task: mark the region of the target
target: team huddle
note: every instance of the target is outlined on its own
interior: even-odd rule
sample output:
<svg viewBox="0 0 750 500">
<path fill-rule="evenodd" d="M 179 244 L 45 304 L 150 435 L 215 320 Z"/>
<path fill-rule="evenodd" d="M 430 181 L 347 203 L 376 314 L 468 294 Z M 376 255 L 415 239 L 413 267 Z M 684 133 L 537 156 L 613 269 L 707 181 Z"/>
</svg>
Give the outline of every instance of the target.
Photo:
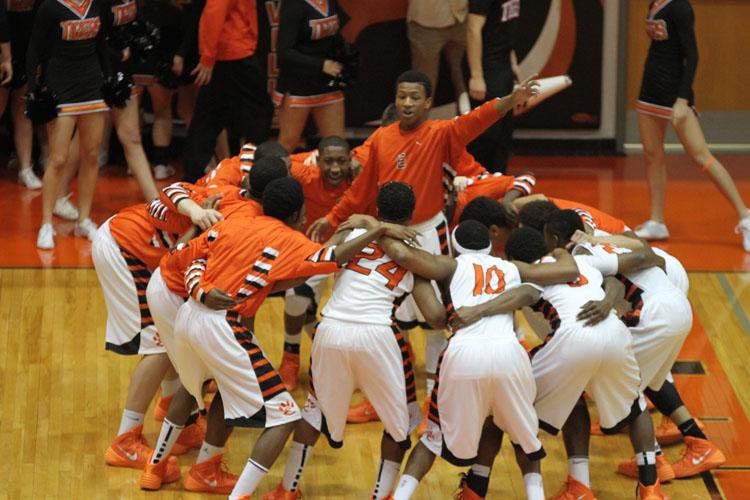
<svg viewBox="0 0 750 500">
<path fill-rule="evenodd" d="M 159 200 L 121 210 L 100 227 L 91 251 L 107 305 L 107 349 L 122 354 L 143 356 L 134 370 L 118 434 L 105 454 L 108 465 L 141 469 L 140 488 L 151 491 L 181 479 L 175 456 L 199 448 L 195 464 L 182 479 L 185 490 L 250 498 L 293 435 L 281 484 L 263 499 L 300 499 L 305 467 L 321 432 L 332 448 L 342 447 L 353 391 L 363 391 L 365 404 L 384 427 L 371 498 L 409 499 L 438 456 L 455 465 L 471 467 L 461 480 L 459 499 L 485 498 L 490 474 L 505 433 L 510 437 L 529 500 L 545 499 L 541 465 L 546 453 L 538 436 L 540 428 L 554 435 L 562 430 L 568 459 L 568 479 L 553 498 L 595 499 L 589 477 L 589 436 L 628 431 L 635 458 L 618 465 L 618 473 L 637 479 L 640 499 L 669 498 L 661 486 L 671 479 L 693 476 L 721 465 L 726 459 L 683 404 L 669 372 L 692 326 L 686 273 L 677 259 L 637 238 L 622 221 L 583 204 L 532 193 L 534 176 L 489 174 L 466 150 L 466 145 L 510 110 L 538 93 L 538 82 L 526 79 L 512 93 L 451 120 L 428 120 L 432 91 L 428 77 L 408 70 L 396 82 L 395 106 L 368 140 L 353 151 L 342 137 L 325 137 L 316 151 L 291 155 L 277 143 L 245 144 L 239 156 L 227 159 L 194 184 L 174 183 L 163 190 Z M 278 372 L 264 353 L 254 327 L 256 313 L 270 295 L 284 298 L 285 352 Z M 234 426 L 263 428 L 242 471 L 235 476 L 223 464 L 223 449 Z M 409 332 L 419 325 L 426 338 L 427 395 L 420 415 Z M 309 390 L 301 409 L 290 393 L 298 381 L 301 331 L 312 329 Z M 162 395 L 154 413 L 164 423 L 153 449 L 142 435 L 144 415 L 159 387 Z M 515 320 L 526 315 L 543 342 L 529 351 Z M 670 465 L 658 445 L 685 440 L 683 458 Z M 648 413 L 646 397 L 666 419 L 655 429 Z M 332 293 L 314 324 L 324 286 L 333 277 Z M 596 402 L 600 423 L 591 425 L 586 401 Z M 216 392 L 208 406 L 204 399 L 208 391 Z"/>
</svg>

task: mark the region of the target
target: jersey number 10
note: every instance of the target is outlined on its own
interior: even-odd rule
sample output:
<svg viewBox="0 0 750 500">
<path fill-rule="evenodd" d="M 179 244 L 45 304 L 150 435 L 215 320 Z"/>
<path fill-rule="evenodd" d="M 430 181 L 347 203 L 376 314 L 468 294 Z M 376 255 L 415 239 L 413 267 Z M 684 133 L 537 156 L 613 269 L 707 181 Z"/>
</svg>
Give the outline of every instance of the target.
<svg viewBox="0 0 750 500">
<path fill-rule="evenodd" d="M 475 279 L 475 284 L 473 292 L 474 297 L 484 294 L 498 294 L 504 292 L 505 286 L 504 273 L 494 265 L 489 268 L 485 271 L 479 264 L 473 264 Z"/>
<path fill-rule="evenodd" d="M 383 257 L 385 253 L 375 243 L 371 243 L 365 248 L 346 265 L 347 269 L 357 272 L 366 276 L 371 275 L 372 269 L 360 265 L 360 261 L 364 260 L 375 261 Z M 399 265 L 395 262 L 390 260 L 377 266 L 374 270 L 387 279 L 386 287 L 391 291 L 396 288 L 406 274 L 407 270 Z"/>
</svg>

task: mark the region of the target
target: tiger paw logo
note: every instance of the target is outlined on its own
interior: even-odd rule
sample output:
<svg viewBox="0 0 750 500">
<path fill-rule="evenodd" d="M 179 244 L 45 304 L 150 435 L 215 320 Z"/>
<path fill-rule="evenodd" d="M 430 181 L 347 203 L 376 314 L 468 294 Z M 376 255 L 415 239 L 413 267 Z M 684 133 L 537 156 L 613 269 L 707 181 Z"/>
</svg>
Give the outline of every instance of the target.
<svg viewBox="0 0 750 500">
<path fill-rule="evenodd" d="M 399 169 L 405 169 L 407 166 L 406 153 L 402 152 L 397 156 L 396 161 L 396 168 Z"/>
<path fill-rule="evenodd" d="M 668 40 L 669 36 L 666 23 L 664 20 L 658 19 L 660 20 L 646 20 L 646 31 L 650 38 L 656 41 L 663 41 Z"/>
<path fill-rule="evenodd" d="M 156 346 L 160 347 L 164 347 L 164 346 L 158 333 L 158 332 L 154 334 L 154 341 L 156 345 Z"/>
<path fill-rule="evenodd" d="M 288 416 L 292 416 L 295 412 L 295 407 L 294 403 L 286 401 L 284 401 L 279 404 L 279 409 L 283 415 Z"/>
</svg>

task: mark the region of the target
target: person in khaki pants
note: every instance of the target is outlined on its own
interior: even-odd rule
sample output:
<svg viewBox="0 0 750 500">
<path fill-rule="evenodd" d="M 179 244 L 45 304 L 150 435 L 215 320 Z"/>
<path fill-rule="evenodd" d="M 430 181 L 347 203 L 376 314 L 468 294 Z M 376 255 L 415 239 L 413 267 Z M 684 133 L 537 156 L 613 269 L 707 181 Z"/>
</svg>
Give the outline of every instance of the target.
<svg viewBox="0 0 750 500">
<path fill-rule="evenodd" d="M 444 49 L 458 105 L 458 112 L 463 113 L 470 110 L 462 67 L 462 61 L 466 48 L 466 21 L 468 10 L 468 0 L 409 0 L 407 15 L 407 32 L 411 48 L 412 69 L 425 73 L 429 78 L 434 90 L 436 86 L 441 53 Z"/>
</svg>

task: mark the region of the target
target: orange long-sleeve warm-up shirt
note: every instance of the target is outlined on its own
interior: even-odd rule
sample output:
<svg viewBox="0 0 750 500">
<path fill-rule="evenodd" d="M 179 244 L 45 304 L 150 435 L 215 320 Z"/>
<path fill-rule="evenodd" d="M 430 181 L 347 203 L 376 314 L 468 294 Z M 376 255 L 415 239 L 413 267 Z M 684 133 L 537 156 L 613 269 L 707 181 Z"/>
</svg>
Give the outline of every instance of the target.
<svg viewBox="0 0 750 500">
<path fill-rule="evenodd" d="M 201 66 L 213 67 L 216 61 L 225 61 L 242 59 L 253 55 L 257 47 L 258 31 L 258 24 L 255 0 L 207 0 L 199 21 L 199 49 Z"/>
</svg>

